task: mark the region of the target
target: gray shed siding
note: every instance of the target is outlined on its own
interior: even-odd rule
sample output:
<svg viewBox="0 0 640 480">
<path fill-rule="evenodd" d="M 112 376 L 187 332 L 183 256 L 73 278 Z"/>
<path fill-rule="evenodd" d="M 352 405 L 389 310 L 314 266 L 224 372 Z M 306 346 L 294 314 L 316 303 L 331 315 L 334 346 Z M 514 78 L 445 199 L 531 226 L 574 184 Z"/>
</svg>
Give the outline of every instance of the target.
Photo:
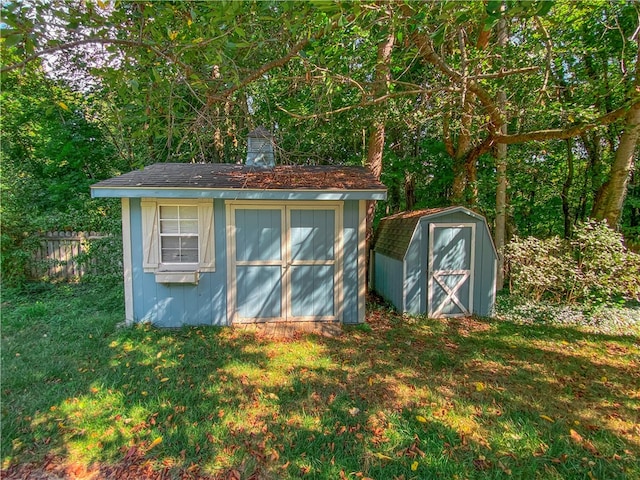
<svg viewBox="0 0 640 480">
<path fill-rule="evenodd" d="M 495 289 L 497 263 L 497 259 L 494 255 L 483 254 L 483 252 L 494 252 L 494 246 L 491 238 L 485 228 L 481 228 L 486 234 L 476 236 L 476 260 L 475 264 L 476 272 L 476 281 L 484 283 L 493 287 L 491 288 L 475 288 L 474 293 L 474 302 L 476 313 L 481 316 L 491 316 L 494 312 L 496 287 Z M 480 231 L 480 225 L 477 230 Z"/>
<path fill-rule="evenodd" d="M 404 279 L 403 268 L 403 263 L 397 260 L 379 253 L 375 251 L 374 262 L 374 288 L 382 297 L 391 303 L 400 311 L 404 311 L 403 296 L 403 283 Z"/>
<path fill-rule="evenodd" d="M 343 322 L 351 324 L 358 323 L 359 319 L 358 312 L 358 241 L 359 216 L 359 201 L 344 201 L 343 220 L 343 258 L 342 287 L 343 291 L 342 318 Z"/>
<path fill-rule="evenodd" d="M 374 250 L 375 261 L 373 267 L 374 289 L 382 296 L 393 304 L 398 310 L 415 315 L 424 314 L 428 311 L 428 275 L 429 263 L 430 227 L 431 223 L 446 224 L 476 224 L 473 301 L 473 313 L 482 316 L 491 316 L 495 302 L 495 286 L 497 259 L 493 243 L 485 220 L 463 210 L 446 209 L 439 213 L 429 213 L 419 219 L 405 252 L 403 262 L 384 255 Z M 468 295 L 463 300 L 468 300 Z"/>
<path fill-rule="evenodd" d="M 474 288 L 473 297 L 474 313 L 481 316 L 491 316 L 495 300 L 496 260 L 494 247 L 488 230 L 485 221 L 467 214 L 462 211 L 455 212 L 445 212 L 420 219 L 420 230 L 425 240 L 423 244 L 425 253 L 424 281 L 426 286 L 427 278 L 427 266 L 428 262 L 426 258 L 429 242 L 429 224 L 434 223 L 472 223 L 476 225 L 474 274 Z M 422 294 L 424 308 L 420 311 L 424 313 L 427 309 L 427 286 Z M 492 288 L 485 288 L 488 284 Z"/>
<path fill-rule="evenodd" d="M 133 322 L 149 322 L 162 327 L 177 327 L 202 324 L 220 326 L 228 325 L 227 312 L 227 290 L 228 286 L 227 263 L 227 225 L 225 201 L 221 199 L 214 200 L 214 212 L 215 272 L 200 272 L 198 284 L 164 284 L 156 282 L 155 274 L 144 272 L 143 265 L 142 211 L 140 198 L 131 198 L 129 203 L 130 223 L 130 237 L 122 240 L 129 243 L 131 251 Z M 342 238 L 343 242 L 342 274 L 339 275 L 342 292 L 341 320 L 345 323 L 358 323 L 364 316 L 359 310 L 360 306 L 358 285 L 359 259 L 358 255 L 360 218 L 359 201 L 344 201 Z M 315 211 L 311 210 L 303 214 L 313 215 Z M 303 285 L 303 281 L 298 281 L 298 286 Z M 242 285 L 238 284 L 238 290 L 242 290 Z M 256 206 L 264 203 L 257 201 Z"/>
<path fill-rule="evenodd" d="M 130 200 L 131 240 L 123 239 L 131 242 L 133 302 L 134 322 L 149 322 L 162 327 L 178 327 L 186 325 L 226 325 L 226 254 L 225 213 L 223 201 L 214 201 L 214 226 L 216 265 L 216 272 L 200 272 L 200 279 L 197 285 L 187 284 L 157 284 L 154 273 L 144 273 L 143 266 L 142 212 L 139 199 L 134 198 Z"/>
<path fill-rule="evenodd" d="M 422 299 L 424 290 L 423 283 L 425 277 L 424 273 L 427 268 L 427 253 L 425 249 L 421 248 L 423 238 L 427 238 L 419 227 L 414 231 L 404 259 L 404 277 L 402 282 L 404 299 L 404 306 L 403 311 L 415 315 L 417 315 L 425 311 L 426 305 L 426 297 Z"/>
</svg>

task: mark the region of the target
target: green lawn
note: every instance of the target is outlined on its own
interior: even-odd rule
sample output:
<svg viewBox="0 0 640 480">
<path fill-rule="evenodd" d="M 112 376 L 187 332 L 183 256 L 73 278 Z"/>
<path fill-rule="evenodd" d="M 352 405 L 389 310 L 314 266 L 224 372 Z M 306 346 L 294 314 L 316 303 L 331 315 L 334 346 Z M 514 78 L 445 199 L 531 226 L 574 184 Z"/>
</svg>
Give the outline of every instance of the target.
<svg viewBox="0 0 640 480">
<path fill-rule="evenodd" d="M 371 305 L 367 326 L 347 328 L 337 339 L 309 335 L 281 341 L 229 328 L 199 328 L 160 330 L 147 326 L 122 329 L 123 297 L 120 284 L 92 284 L 33 287 L 29 292 L 4 291 L 2 309 L 2 465 L 5 475 L 17 477 L 26 469 L 46 469 L 72 477 L 93 471 L 106 475 L 135 471 L 138 476 L 161 472 L 174 476 L 236 478 L 370 478 L 377 479 L 446 478 L 640 478 L 640 337 L 637 329 L 628 335 L 588 333 L 569 326 L 532 325 L 472 319 L 442 321 L 402 317 L 379 305 Z"/>
</svg>

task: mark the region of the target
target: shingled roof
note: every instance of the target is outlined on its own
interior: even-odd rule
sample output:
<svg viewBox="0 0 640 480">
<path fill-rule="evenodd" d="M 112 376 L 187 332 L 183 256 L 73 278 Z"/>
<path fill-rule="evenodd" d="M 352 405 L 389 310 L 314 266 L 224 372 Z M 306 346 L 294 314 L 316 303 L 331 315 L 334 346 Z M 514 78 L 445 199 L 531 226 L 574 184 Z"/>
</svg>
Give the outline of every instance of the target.
<svg viewBox="0 0 640 480">
<path fill-rule="evenodd" d="M 109 188 L 113 189 L 132 188 L 230 189 L 281 190 L 327 190 L 331 191 L 348 190 L 386 191 L 384 185 L 377 180 L 373 174 L 363 167 L 329 166 L 295 166 L 279 165 L 272 168 L 259 168 L 233 164 L 189 164 L 159 163 L 97 183 L 91 188 Z"/>
<path fill-rule="evenodd" d="M 407 212 L 403 212 L 386 217 L 381 220 L 374 237 L 373 246 L 374 250 L 386 256 L 400 260 L 403 260 L 410 243 L 412 236 L 417 224 L 422 217 L 457 208 L 457 207 L 425 209 Z"/>
</svg>

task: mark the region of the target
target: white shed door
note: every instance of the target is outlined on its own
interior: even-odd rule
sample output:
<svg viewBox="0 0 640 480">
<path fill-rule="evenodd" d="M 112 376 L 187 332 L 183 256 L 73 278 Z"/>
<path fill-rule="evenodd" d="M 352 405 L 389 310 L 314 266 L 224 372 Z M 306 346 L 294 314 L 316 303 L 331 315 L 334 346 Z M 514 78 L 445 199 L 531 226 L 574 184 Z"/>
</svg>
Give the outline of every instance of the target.
<svg viewBox="0 0 640 480">
<path fill-rule="evenodd" d="M 229 265 L 230 315 L 236 322 L 300 321 L 336 320 L 338 313 L 338 253 L 339 211 L 338 206 L 297 205 L 289 206 L 276 204 L 250 205 L 230 205 L 229 241 L 231 260 Z"/>
<path fill-rule="evenodd" d="M 473 289 L 475 246 L 475 224 L 453 224 L 431 223 L 429 231 L 429 253 L 428 290 L 428 314 L 432 317 L 451 317 L 472 315 L 473 309 Z"/>
</svg>

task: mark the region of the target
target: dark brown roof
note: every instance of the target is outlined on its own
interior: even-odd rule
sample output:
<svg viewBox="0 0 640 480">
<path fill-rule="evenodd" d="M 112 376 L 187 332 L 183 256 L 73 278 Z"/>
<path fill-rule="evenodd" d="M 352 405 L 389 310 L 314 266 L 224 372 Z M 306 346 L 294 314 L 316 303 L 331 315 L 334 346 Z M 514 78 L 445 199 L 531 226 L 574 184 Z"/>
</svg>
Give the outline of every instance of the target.
<svg viewBox="0 0 640 480">
<path fill-rule="evenodd" d="M 386 256 L 400 260 L 403 260 L 408 247 L 417 224 L 422 217 L 441 212 L 455 207 L 446 207 L 442 208 L 426 209 L 407 212 L 402 212 L 386 217 L 381 220 L 376 232 L 374 239 L 374 250 Z"/>
<path fill-rule="evenodd" d="M 385 187 L 365 167 L 325 166 L 276 166 L 272 168 L 259 168 L 233 164 L 182 164 L 162 163 L 153 165 L 109 179 L 99 182 L 91 187 L 98 188 L 133 188 L 137 187 L 166 188 L 189 188 L 283 190 L 307 189 L 312 190 L 371 190 L 386 191 Z"/>
</svg>

